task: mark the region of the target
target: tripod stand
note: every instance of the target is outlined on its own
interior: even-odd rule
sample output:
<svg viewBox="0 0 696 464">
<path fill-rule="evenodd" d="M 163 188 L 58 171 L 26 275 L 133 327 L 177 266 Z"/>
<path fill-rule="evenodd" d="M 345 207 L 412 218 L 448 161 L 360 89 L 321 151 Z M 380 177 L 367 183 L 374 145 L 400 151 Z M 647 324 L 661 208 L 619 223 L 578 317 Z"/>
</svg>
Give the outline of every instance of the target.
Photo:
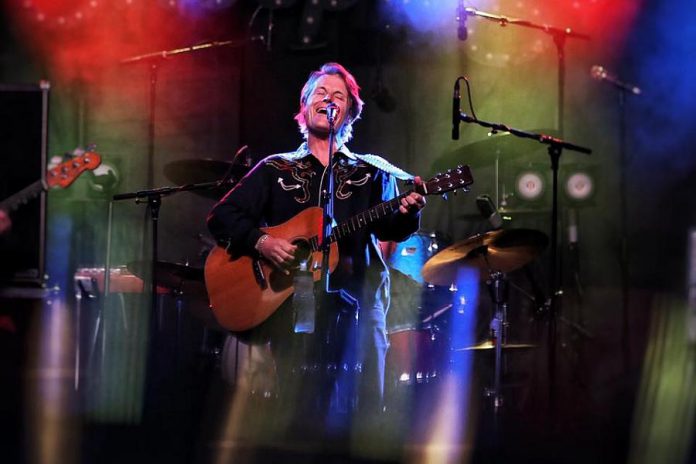
<svg viewBox="0 0 696 464">
<path fill-rule="evenodd" d="M 494 380 L 492 394 L 492 402 L 494 413 L 498 413 L 503 405 L 503 398 L 501 392 L 501 382 L 503 359 L 503 348 L 507 343 L 507 334 L 508 328 L 507 315 L 507 311 L 509 288 L 507 279 L 505 274 L 499 271 L 490 270 L 490 279 L 486 282 L 488 287 L 491 298 L 494 304 L 494 315 L 490 325 L 491 340 L 495 347 Z"/>
</svg>

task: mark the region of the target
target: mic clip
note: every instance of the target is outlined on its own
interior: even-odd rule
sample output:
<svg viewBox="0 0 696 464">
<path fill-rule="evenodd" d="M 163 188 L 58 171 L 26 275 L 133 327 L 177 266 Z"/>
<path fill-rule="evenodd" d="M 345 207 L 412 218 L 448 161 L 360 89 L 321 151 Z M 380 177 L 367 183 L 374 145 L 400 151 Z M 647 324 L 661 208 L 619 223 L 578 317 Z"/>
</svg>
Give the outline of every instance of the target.
<svg viewBox="0 0 696 464">
<path fill-rule="evenodd" d="M 326 112 L 327 118 L 330 124 L 333 125 L 338 111 L 338 106 L 337 104 L 333 102 L 329 102 L 326 107 Z"/>
</svg>

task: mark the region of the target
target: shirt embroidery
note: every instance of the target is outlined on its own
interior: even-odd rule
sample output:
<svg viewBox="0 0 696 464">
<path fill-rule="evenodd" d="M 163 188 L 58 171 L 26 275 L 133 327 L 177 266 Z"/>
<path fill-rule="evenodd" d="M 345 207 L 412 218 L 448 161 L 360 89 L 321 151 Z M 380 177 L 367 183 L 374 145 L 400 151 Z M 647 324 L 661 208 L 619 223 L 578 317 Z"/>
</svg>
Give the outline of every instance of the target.
<svg viewBox="0 0 696 464">
<path fill-rule="evenodd" d="M 315 174 L 311 167 L 311 163 L 297 160 L 289 160 L 280 158 L 267 161 L 269 165 L 280 171 L 289 173 L 298 184 L 292 184 L 286 183 L 282 177 L 279 177 L 278 182 L 282 189 L 286 191 L 297 190 L 302 191 L 293 197 L 295 201 L 301 204 L 306 203 L 310 198 L 310 185 L 311 179 Z"/>
<path fill-rule="evenodd" d="M 344 200 L 350 197 L 353 192 L 349 186 L 361 186 L 366 184 L 371 177 L 371 173 L 368 173 L 356 180 L 350 178 L 360 169 L 368 168 L 366 164 L 360 163 L 355 164 L 339 163 L 335 173 L 336 177 L 336 199 Z"/>
</svg>

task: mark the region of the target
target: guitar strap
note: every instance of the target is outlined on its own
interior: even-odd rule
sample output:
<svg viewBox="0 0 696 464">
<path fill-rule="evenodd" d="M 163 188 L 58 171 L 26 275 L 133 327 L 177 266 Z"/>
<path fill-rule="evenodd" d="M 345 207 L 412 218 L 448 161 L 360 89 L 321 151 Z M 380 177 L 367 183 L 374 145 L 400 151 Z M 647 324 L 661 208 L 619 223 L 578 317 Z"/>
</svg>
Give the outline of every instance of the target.
<svg viewBox="0 0 696 464">
<path fill-rule="evenodd" d="M 400 180 L 406 181 L 413 180 L 415 176 L 390 163 L 390 162 L 379 156 L 371 154 L 352 154 L 358 159 L 372 166 L 384 171 Z"/>
</svg>

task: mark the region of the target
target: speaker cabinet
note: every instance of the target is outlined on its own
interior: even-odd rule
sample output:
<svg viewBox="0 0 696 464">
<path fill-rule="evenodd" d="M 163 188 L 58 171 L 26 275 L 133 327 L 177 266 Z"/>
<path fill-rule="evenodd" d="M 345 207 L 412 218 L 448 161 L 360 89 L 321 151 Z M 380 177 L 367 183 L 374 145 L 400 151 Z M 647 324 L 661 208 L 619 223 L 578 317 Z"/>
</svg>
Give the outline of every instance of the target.
<svg viewBox="0 0 696 464">
<path fill-rule="evenodd" d="M 0 84 L 0 206 L 9 211 L 12 224 L 11 230 L 0 237 L 0 255 L 2 259 L 0 265 L 0 281 L 5 283 L 27 285 L 43 285 L 45 269 L 45 245 L 46 195 L 43 189 L 38 189 L 37 194 L 21 202 L 7 202 L 8 198 L 44 179 L 47 148 L 48 97 L 50 86 L 47 81 L 36 84 L 11 85 Z"/>
</svg>

